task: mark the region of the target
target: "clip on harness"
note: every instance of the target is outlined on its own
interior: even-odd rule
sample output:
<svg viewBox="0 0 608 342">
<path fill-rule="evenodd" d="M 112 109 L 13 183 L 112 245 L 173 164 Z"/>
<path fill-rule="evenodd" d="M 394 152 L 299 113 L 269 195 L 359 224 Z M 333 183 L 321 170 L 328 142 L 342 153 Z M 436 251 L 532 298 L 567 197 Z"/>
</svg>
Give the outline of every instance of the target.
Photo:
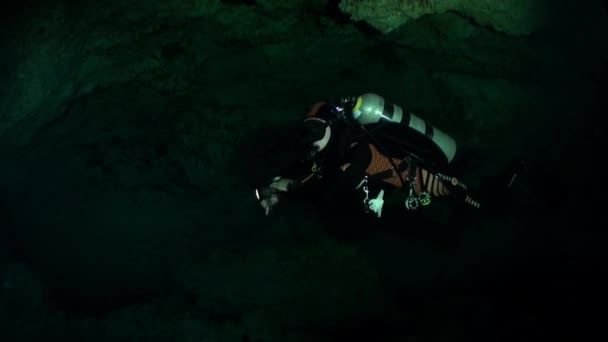
<svg viewBox="0 0 608 342">
<path fill-rule="evenodd" d="M 409 164 L 408 180 L 409 186 L 409 191 L 408 196 L 405 201 L 405 205 L 406 209 L 411 210 L 417 210 L 421 206 L 428 206 L 431 202 L 431 196 L 429 192 L 425 190 L 427 185 L 429 176 L 429 172 L 427 172 L 426 176 L 421 185 L 422 190 L 419 194 L 415 194 L 415 187 L 417 180 L 416 174 L 418 170 L 417 163 L 413 162 L 412 158 L 409 155 L 403 160 Z"/>
<path fill-rule="evenodd" d="M 365 198 L 363 199 L 364 209 L 367 214 L 370 210 L 369 205 L 369 192 L 368 181 L 368 177 L 366 174 L 364 177 L 362 188 L 365 195 Z"/>
<path fill-rule="evenodd" d="M 409 191 L 408 196 L 405 201 L 405 207 L 409 210 L 416 210 L 421 206 L 428 206 L 431 202 L 431 195 L 426 190 L 427 183 L 430 176 L 429 171 L 422 183 L 422 191 L 418 194 L 415 193 L 415 184 L 417 180 L 416 174 L 417 172 L 417 163 L 415 163 L 412 155 L 408 153 L 408 154 L 403 160 L 403 162 L 407 163 L 409 169 L 408 174 Z M 360 127 L 380 152 L 387 158 L 398 177 L 403 187 L 405 187 L 405 181 L 403 178 L 399 169 L 393 160 L 386 154 L 373 136 L 361 125 L 358 127 Z M 369 212 L 369 197 L 368 176 L 365 174 L 362 187 L 366 197 L 363 200 L 365 212 Z"/>
</svg>

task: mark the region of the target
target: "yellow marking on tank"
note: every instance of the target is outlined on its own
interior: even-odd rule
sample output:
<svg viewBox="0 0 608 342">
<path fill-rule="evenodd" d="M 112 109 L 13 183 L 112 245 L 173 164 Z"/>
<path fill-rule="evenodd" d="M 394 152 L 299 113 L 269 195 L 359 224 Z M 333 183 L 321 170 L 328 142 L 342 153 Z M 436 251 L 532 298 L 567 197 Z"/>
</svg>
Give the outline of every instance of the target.
<svg viewBox="0 0 608 342">
<path fill-rule="evenodd" d="M 357 101 L 353 109 L 352 110 L 353 112 L 358 111 L 361 106 L 362 102 L 362 98 L 360 95 L 358 98 L 357 96 Z"/>
</svg>

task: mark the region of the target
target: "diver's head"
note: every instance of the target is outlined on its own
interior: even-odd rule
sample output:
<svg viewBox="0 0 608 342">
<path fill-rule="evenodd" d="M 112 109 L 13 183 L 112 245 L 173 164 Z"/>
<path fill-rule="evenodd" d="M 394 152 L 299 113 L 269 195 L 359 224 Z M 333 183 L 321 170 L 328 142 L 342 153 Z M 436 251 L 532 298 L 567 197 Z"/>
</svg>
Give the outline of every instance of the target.
<svg viewBox="0 0 608 342">
<path fill-rule="evenodd" d="M 352 117 L 350 113 L 355 104 L 357 100 L 355 97 L 350 96 L 348 97 L 344 97 L 332 102 L 324 103 L 324 105 L 319 108 L 315 114 L 316 117 L 322 118 L 328 121 L 331 126 L 334 122 L 339 122 Z"/>
<path fill-rule="evenodd" d="M 299 137 L 306 150 L 307 158 L 312 159 L 319 155 L 321 152 L 326 150 L 332 136 L 332 131 L 330 123 L 323 119 L 315 117 L 311 117 L 304 120 L 301 132 Z"/>
</svg>

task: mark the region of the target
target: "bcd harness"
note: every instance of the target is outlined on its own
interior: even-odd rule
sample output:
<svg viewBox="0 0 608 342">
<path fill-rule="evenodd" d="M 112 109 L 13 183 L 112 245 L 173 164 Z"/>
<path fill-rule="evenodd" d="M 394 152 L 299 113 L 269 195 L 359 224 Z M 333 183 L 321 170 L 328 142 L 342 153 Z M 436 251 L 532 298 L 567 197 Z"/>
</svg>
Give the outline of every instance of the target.
<svg viewBox="0 0 608 342">
<path fill-rule="evenodd" d="M 418 171 L 417 166 L 417 161 L 409 153 L 398 166 L 390 156 L 385 153 L 371 133 L 362 125 L 359 126 L 369 138 L 371 142 L 379 151 L 391 164 L 391 169 L 373 175 L 374 178 L 379 178 L 381 179 L 392 176 L 393 172 L 396 173 L 403 188 L 405 188 L 406 183 L 402 176 L 402 172 L 408 170 L 407 180 L 409 187 L 409 192 L 404 204 L 407 210 L 417 210 L 420 205 L 427 206 L 431 201 L 431 195 L 426 190 L 426 181 L 428 181 L 429 173 L 422 184 L 422 191 L 419 195 L 415 193 L 415 183 L 417 179 L 416 175 Z M 369 211 L 369 176 L 365 174 L 362 186 L 365 196 L 363 202 L 364 206 L 364 210 Z"/>
<path fill-rule="evenodd" d="M 407 210 L 416 210 L 423 206 L 428 206 L 432 200 L 431 194 L 428 190 L 429 178 L 433 177 L 447 187 L 450 196 L 462 201 L 479 209 L 480 204 L 468 195 L 466 185 L 454 177 L 438 172 L 419 157 L 411 153 L 407 153 L 398 165 L 388 154 L 384 153 L 380 145 L 373 136 L 364 127 L 360 126 L 369 138 L 372 144 L 390 164 L 390 169 L 371 175 L 366 174 L 360 186 L 365 194 L 363 199 L 364 209 L 369 212 L 370 208 L 369 185 L 369 180 L 383 180 L 397 175 L 402 188 L 407 189 L 408 194 L 405 200 L 404 205 Z M 424 177 L 417 177 L 420 167 L 427 171 Z M 417 181 L 421 181 L 421 190 L 418 194 L 415 189 Z M 406 179 L 405 180 L 402 173 L 408 170 Z"/>
<path fill-rule="evenodd" d="M 407 155 L 398 166 L 391 158 L 384 157 L 391 162 L 393 168 L 373 175 L 365 175 L 361 187 L 365 195 L 363 202 L 365 210 L 369 210 L 369 180 L 382 180 L 397 174 L 403 188 L 408 187 L 408 195 L 404 204 L 406 209 L 411 210 L 416 210 L 421 206 L 428 206 L 431 202 L 431 194 L 426 190 L 430 176 L 430 173 L 426 172 L 426 177 L 421 177 L 421 188 L 424 190 L 419 193 L 416 193 L 415 188 L 418 177 L 416 176 L 418 172 L 418 160 L 412 156 Z M 406 181 L 402 178 L 402 173 L 407 170 L 408 172 Z"/>
</svg>

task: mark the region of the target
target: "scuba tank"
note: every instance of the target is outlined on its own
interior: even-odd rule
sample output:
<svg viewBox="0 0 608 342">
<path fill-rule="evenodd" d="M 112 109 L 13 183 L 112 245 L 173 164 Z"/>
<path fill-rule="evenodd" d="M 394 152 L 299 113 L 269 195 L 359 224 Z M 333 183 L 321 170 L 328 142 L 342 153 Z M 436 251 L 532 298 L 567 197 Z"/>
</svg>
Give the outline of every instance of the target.
<svg viewBox="0 0 608 342">
<path fill-rule="evenodd" d="M 374 134 L 375 139 L 380 140 L 383 146 L 387 147 L 391 155 L 398 156 L 403 153 L 413 154 L 430 163 L 447 164 L 451 162 L 456 154 L 457 146 L 454 139 L 442 131 L 412 113 L 405 113 L 402 108 L 395 104 L 387 102 L 382 96 L 372 93 L 367 93 L 357 97 L 352 108 L 352 118 L 369 132 Z"/>
</svg>

